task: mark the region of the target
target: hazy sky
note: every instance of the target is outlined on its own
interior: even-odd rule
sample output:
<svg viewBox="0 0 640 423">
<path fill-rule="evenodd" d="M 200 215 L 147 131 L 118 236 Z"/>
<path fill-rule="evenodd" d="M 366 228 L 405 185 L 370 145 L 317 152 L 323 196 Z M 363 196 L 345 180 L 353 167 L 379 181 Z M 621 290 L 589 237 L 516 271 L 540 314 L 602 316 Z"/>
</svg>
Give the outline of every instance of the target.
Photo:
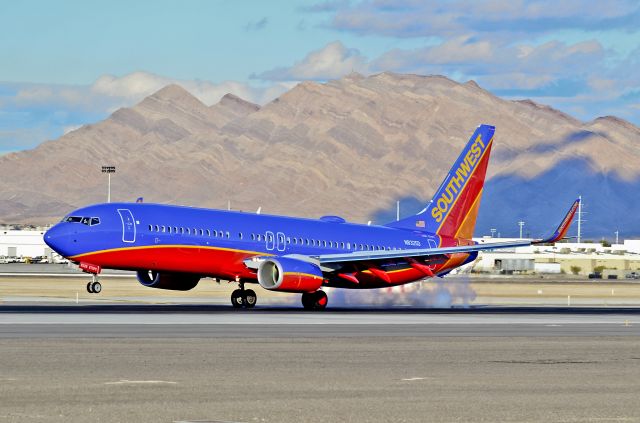
<svg viewBox="0 0 640 423">
<path fill-rule="evenodd" d="M 209 105 L 229 91 L 263 105 L 301 80 L 325 81 L 356 71 L 365 74 L 387 71 L 426 74 L 442 74 L 458 81 L 474 80 L 497 95 L 513 98 L 530 98 L 586 120 L 605 115 L 615 115 L 640 125 L 640 1 L 543 0 L 537 1 L 500 0 L 478 1 L 458 0 L 434 2 L 417 0 L 379 1 L 123 1 L 25 1 L 0 3 L 0 153 L 29 148 L 84 124 L 101 120 L 119 107 L 131 105 L 170 82 L 178 82 Z"/>
</svg>

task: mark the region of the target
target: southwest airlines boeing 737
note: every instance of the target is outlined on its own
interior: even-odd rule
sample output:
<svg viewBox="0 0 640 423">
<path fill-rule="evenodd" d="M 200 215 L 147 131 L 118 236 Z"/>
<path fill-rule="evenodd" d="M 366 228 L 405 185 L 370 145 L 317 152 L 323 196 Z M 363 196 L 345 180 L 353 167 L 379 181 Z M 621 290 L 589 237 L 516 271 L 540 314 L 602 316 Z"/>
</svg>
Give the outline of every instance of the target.
<svg viewBox="0 0 640 423">
<path fill-rule="evenodd" d="M 316 220 L 230 211 L 143 203 L 112 203 L 92 205 L 74 211 L 45 233 L 45 241 L 53 250 L 79 265 L 82 270 L 94 276 L 87 286 L 89 292 L 100 293 L 101 286 L 97 276 L 102 268 L 136 270 L 139 282 L 146 287 L 173 290 L 191 290 L 204 277 L 235 281 L 240 285 L 230 296 L 233 307 L 253 308 L 257 300 L 256 293 L 244 285 L 258 283 L 263 289 L 301 294 L 304 309 L 325 309 L 328 295 L 320 288 L 370 289 L 400 285 L 445 275 L 455 268 L 475 260 L 479 251 L 554 242 L 565 236 L 578 206 L 577 199 L 553 235 L 547 239 L 477 244 L 472 240 L 495 130 L 493 126 L 481 125 L 476 130 L 429 204 L 416 215 L 380 226 L 349 223 L 337 216 L 326 216 Z"/>
</svg>

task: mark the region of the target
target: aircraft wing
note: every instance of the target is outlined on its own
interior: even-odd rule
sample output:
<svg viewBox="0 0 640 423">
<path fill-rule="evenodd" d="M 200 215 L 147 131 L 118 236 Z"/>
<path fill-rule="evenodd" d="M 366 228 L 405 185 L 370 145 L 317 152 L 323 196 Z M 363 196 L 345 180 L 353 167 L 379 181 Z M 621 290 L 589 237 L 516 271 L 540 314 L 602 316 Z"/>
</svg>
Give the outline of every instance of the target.
<svg viewBox="0 0 640 423">
<path fill-rule="evenodd" d="M 476 244 L 463 246 L 441 247 L 422 249 L 408 249 L 396 250 L 374 251 L 362 251 L 350 253 L 330 254 L 315 256 L 321 264 L 364 261 L 405 258 L 422 257 L 458 253 L 471 252 L 531 245 L 535 242 L 531 240 L 519 240 L 517 241 L 503 242 Z"/>
<path fill-rule="evenodd" d="M 563 238 L 566 234 L 579 205 L 579 198 L 572 205 L 568 212 L 552 236 L 542 239 L 527 239 L 505 242 L 485 243 L 460 246 L 441 247 L 422 249 L 409 249 L 377 251 L 361 251 L 348 253 L 328 254 L 319 255 L 314 257 L 321 264 L 341 263 L 391 259 L 423 257 L 457 253 L 468 253 L 477 251 L 510 248 L 538 244 L 555 242 Z"/>
</svg>

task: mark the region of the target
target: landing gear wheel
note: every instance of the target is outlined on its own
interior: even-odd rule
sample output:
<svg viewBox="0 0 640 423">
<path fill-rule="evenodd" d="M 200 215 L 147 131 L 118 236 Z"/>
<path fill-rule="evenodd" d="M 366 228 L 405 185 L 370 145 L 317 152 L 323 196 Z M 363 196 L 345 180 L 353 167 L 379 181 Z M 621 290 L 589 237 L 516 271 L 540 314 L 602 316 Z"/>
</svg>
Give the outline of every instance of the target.
<svg viewBox="0 0 640 423">
<path fill-rule="evenodd" d="M 243 292 L 239 289 L 237 289 L 232 292 L 231 297 L 231 301 L 233 308 L 242 308 L 244 304 Z"/>
<path fill-rule="evenodd" d="M 93 293 L 97 294 L 101 292 L 101 283 L 97 281 L 90 284 L 92 285 L 91 288 Z"/>
<path fill-rule="evenodd" d="M 304 308 L 308 310 L 312 309 L 313 305 L 313 297 L 314 293 L 306 293 L 306 292 L 302 294 L 301 301 Z"/>
<path fill-rule="evenodd" d="M 92 282 L 88 282 L 86 288 L 88 293 L 94 293 L 93 289 L 92 288 L 93 283 Z"/>
<path fill-rule="evenodd" d="M 319 290 L 311 293 L 303 293 L 301 298 L 303 307 L 308 310 L 322 310 L 326 308 L 328 301 L 327 294 L 323 291 Z"/>
<path fill-rule="evenodd" d="M 317 310 L 324 310 L 326 307 L 328 303 L 328 299 L 327 294 L 323 291 L 320 290 L 315 292 L 314 297 L 315 301 L 314 304 L 314 308 Z"/>
<path fill-rule="evenodd" d="M 253 308 L 255 305 L 257 301 L 257 296 L 255 292 L 253 290 L 249 289 L 250 290 L 245 290 L 243 293 L 243 304 L 245 308 Z"/>
</svg>

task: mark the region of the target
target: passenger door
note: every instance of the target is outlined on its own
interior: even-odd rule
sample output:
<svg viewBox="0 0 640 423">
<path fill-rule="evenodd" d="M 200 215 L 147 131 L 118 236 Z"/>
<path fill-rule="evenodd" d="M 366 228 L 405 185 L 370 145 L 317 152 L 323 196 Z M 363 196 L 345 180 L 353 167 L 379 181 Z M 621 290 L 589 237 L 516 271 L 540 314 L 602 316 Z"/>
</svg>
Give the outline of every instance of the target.
<svg viewBox="0 0 640 423">
<path fill-rule="evenodd" d="M 136 230 L 135 221 L 133 216 L 130 210 L 126 209 L 117 209 L 119 214 L 122 222 L 123 232 L 122 238 L 123 242 L 131 243 L 135 242 L 136 236 Z"/>
</svg>

